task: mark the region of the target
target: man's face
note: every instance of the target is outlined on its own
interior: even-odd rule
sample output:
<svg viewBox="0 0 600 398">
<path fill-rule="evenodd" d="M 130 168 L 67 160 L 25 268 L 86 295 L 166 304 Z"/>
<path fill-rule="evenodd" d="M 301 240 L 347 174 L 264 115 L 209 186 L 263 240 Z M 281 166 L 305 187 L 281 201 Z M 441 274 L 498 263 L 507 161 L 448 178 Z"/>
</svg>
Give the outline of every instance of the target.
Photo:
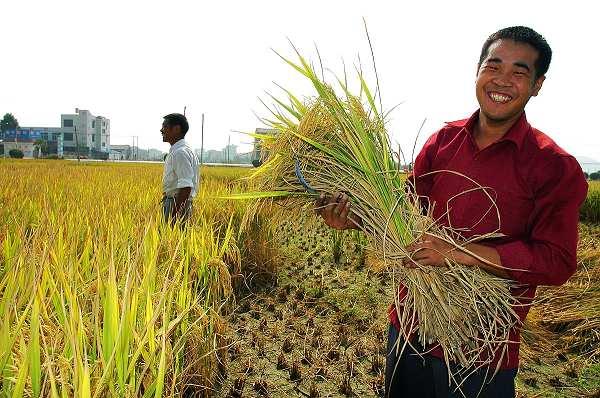
<svg viewBox="0 0 600 398">
<path fill-rule="evenodd" d="M 526 43 L 520 43 L 507 39 L 501 39 L 491 44 L 486 57 L 482 62 L 478 71 L 476 83 L 476 96 L 480 106 L 481 113 L 490 121 L 500 123 L 516 120 L 521 114 L 530 98 L 537 95 L 542 86 L 545 76 L 535 78 L 536 71 L 534 66 L 538 56 L 537 50 Z"/>
<path fill-rule="evenodd" d="M 167 142 L 172 143 L 176 142 L 179 137 L 180 133 L 180 126 L 178 125 L 174 126 L 170 126 L 165 122 L 163 122 L 161 130 L 160 130 L 162 135 L 163 141 L 163 142 Z"/>
</svg>

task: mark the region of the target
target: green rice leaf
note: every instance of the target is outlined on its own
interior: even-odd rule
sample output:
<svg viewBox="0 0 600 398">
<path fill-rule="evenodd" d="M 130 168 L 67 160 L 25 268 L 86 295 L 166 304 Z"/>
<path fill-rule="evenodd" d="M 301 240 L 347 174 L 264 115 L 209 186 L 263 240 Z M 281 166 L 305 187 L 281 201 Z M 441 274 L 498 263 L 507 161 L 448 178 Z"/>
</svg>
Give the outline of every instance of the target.
<svg viewBox="0 0 600 398">
<path fill-rule="evenodd" d="M 28 367 L 29 358 L 27 354 L 25 341 L 21 337 L 20 346 L 21 358 L 24 360 L 19 364 L 18 371 L 18 375 L 15 384 L 12 396 L 14 398 L 22 398 L 24 395 L 25 384 L 26 384 L 28 374 L 29 366 Z"/>
<path fill-rule="evenodd" d="M 265 191 L 263 192 L 253 192 L 232 194 L 228 195 L 222 196 L 217 197 L 217 199 L 232 200 L 244 200 L 255 199 L 276 198 L 280 198 L 295 195 L 303 195 L 305 194 L 300 192 L 278 191 Z"/>
<path fill-rule="evenodd" d="M 39 297 L 36 295 L 32 309 L 31 315 L 30 328 L 29 353 L 29 358 L 32 392 L 34 397 L 39 397 L 41 392 L 41 374 L 40 351 L 40 319 L 39 321 L 40 310 Z"/>
</svg>

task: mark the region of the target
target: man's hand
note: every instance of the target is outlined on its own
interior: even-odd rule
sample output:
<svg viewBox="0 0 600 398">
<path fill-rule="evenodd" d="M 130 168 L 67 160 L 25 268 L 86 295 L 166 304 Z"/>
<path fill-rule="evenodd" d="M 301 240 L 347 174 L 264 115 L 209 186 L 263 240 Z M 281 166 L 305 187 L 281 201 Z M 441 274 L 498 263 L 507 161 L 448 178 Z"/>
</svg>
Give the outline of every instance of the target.
<svg viewBox="0 0 600 398">
<path fill-rule="evenodd" d="M 431 266 L 446 267 L 446 259 L 455 260 L 458 253 L 457 249 L 450 244 L 432 235 L 424 234 L 422 237 L 406 248 L 411 257 L 403 260 L 403 265 L 410 268 L 414 268 L 418 265 L 425 266 Z"/>
<path fill-rule="evenodd" d="M 496 276 L 506 279 L 511 279 L 510 275 L 505 268 L 503 268 L 500 256 L 498 252 L 495 248 L 481 244 L 472 243 L 460 248 L 455 247 L 441 239 L 429 234 L 424 234 L 420 239 L 407 247 L 407 250 L 410 254 L 410 258 L 404 259 L 403 265 L 407 267 L 414 268 L 418 265 L 425 266 L 430 266 L 447 267 L 446 260 L 467 266 L 474 266 L 479 267 Z"/>
<path fill-rule="evenodd" d="M 185 187 L 179 189 L 175 197 L 175 205 L 172 210 L 172 219 L 173 221 L 181 215 L 185 208 L 186 204 L 190 197 L 191 191 L 191 187 Z"/>
<path fill-rule="evenodd" d="M 347 195 L 342 193 L 337 193 L 332 196 L 329 196 L 322 194 L 315 204 L 315 210 L 323 219 L 326 224 L 332 228 L 340 230 L 349 229 L 358 229 L 358 224 L 359 220 L 353 221 L 349 218 L 351 204 Z"/>
</svg>

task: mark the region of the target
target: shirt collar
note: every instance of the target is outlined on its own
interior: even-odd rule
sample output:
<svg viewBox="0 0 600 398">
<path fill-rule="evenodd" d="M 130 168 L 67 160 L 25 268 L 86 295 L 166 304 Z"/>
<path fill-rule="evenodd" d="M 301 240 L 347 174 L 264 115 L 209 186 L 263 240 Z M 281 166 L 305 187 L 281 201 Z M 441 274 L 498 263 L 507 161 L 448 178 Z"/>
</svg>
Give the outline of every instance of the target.
<svg viewBox="0 0 600 398">
<path fill-rule="evenodd" d="M 172 152 L 177 149 L 186 145 L 185 138 L 184 140 L 183 138 L 179 140 L 172 145 L 169 152 Z"/>
<path fill-rule="evenodd" d="M 516 145 L 518 150 L 521 150 L 525 138 L 530 131 L 531 127 L 526 118 L 525 112 L 523 112 L 519 118 L 498 142 L 507 141 L 511 141 Z M 469 119 L 457 122 L 449 123 L 458 127 L 464 127 L 467 132 L 472 138 L 475 124 L 478 120 L 480 111 L 478 109 Z"/>
</svg>

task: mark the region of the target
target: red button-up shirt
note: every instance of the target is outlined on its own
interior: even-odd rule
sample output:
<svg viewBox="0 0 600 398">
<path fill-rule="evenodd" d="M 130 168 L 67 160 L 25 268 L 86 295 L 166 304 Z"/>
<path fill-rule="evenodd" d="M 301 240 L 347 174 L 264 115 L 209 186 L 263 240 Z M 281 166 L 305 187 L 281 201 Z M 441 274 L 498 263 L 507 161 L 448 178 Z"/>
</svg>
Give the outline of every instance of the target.
<svg viewBox="0 0 600 398">
<path fill-rule="evenodd" d="M 576 271 L 577 228 L 579 209 L 587 194 L 587 182 L 576 159 L 558 146 L 552 139 L 529 124 L 524 114 L 499 141 L 483 149 L 479 149 L 473 137 L 473 129 L 480 115 L 478 111 L 468 119 L 449 123 L 430 137 L 415 160 L 414 171 L 416 191 L 427 198 L 433 207 L 433 216 L 440 224 L 454 228 L 466 238 L 492 232 L 500 232 L 507 237 L 482 243 L 494 247 L 499 253 L 503 267 L 513 269 L 507 273 L 519 284 L 510 291 L 522 304 L 514 308 L 521 321 L 525 320 L 538 285 L 561 285 Z M 501 369 L 518 368 L 519 354 L 520 326 L 511 330 L 508 354 L 501 362 Z M 390 320 L 396 327 L 400 327 L 394 306 L 390 310 Z M 465 175 L 477 182 L 477 185 L 462 176 L 441 171 L 450 170 Z M 441 348 L 433 348 L 432 354 L 443 358 Z M 488 196 L 478 185 L 486 188 L 487 193 L 494 199 L 497 210 Z M 491 364 L 495 368 L 499 357 Z M 441 172 L 424 175 L 433 171 Z"/>
</svg>

